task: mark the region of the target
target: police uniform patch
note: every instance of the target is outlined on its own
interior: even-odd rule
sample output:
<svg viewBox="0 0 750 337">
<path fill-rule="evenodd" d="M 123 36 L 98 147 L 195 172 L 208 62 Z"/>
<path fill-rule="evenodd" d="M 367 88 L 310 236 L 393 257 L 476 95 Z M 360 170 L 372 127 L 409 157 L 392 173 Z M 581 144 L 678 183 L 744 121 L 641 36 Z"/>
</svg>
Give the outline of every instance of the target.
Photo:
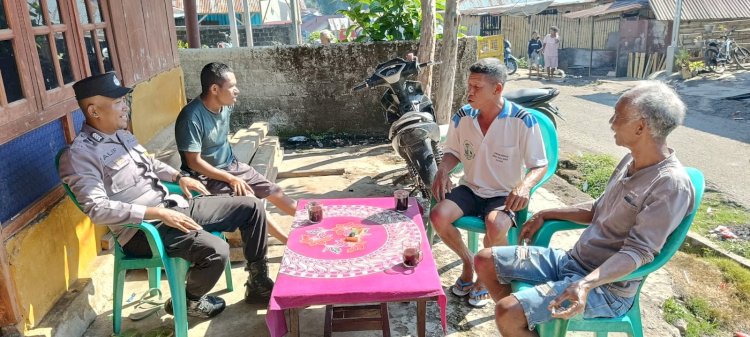
<svg viewBox="0 0 750 337">
<path fill-rule="evenodd" d="M 91 133 L 91 139 L 92 137 L 95 141 L 100 142 L 103 140 L 103 137 L 97 133 L 96 132 L 92 132 L 94 133 Z"/>
<path fill-rule="evenodd" d="M 119 157 L 115 163 L 117 167 L 121 167 L 125 165 L 127 163 L 127 159 L 124 157 Z"/>
</svg>

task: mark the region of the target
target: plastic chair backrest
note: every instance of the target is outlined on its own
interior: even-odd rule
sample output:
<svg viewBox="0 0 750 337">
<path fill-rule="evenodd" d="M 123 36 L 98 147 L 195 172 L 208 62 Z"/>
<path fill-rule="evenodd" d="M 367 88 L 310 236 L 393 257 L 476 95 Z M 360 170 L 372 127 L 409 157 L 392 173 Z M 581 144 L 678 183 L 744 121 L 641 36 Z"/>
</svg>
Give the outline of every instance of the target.
<svg viewBox="0 0 750 337">
<path fill-rule="evenodd" d="M 638 278 L 645 276 L 658 269 L 671 259 L 682 244 L 692 224 L 694 218 L 701 203 L 705 187 L 705 182 L 703 173 L 697 169 L 690 167 L 686 167 L 685 169 L 693 185 L 694 191 L 694 204 L 691 213 L 685 217 L 675 230 L 669 235 L 659 254 L 655 256 L 653 261 L 641 267 L 632 273 L 621 279 L 624 280 Z"/>
<path fill-rule="evenodd" d="M 74 203 L 78 209 L 82 211 L 83 213 L 83 210 L 77 199 L 70 189 L 68 185 L 64 183 L 61 183 L 67 195 Z M 66 151 L 70 148 L 67 147 L 62 148 L 57 154 L 55 158 L 55 167 L 58 171 L 59 173 L 59 162 L 61 157 L 64 153 Z"/>
<path fill-rule="evenodd" d="M 559 159 L 558 136 L 554 124 L 547 116 L 535 109 L 526 109 L 534 115 L 538 122 L 541 130 L 545 148 L 545 152 L 548 162 L 548 167 L 547 171 L 543 177 L 530 191 L 530 196 L 540 187 L 550 179 L 555 173 L 558 165 Z M 528 219 L 528 208 L 526 208 L 519 212 L 517 219 L 520 226 L 522 224 Z"/>
</svg>

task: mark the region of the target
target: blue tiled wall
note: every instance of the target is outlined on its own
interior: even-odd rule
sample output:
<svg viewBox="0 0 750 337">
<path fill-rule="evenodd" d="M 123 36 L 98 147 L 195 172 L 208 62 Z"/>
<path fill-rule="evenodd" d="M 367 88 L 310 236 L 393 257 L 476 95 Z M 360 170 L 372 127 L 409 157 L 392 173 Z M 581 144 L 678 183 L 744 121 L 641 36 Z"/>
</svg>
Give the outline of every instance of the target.
<svg viewBox="0 0 750 337">
<path fill-rule="evenodd" d="M 3 225 L 26 207 L 30 205 L 59 184 L 60 182 L 54 163 L 54 159 L 58 151 L 66 145 L 62 126 L 60 120 L 56 120 L 27 133 L 7 143 L 0 145 L 0 221 Z M 76 115 L 81 115 L 80 122 L 76 121 L 76 129 L 79 130 L 82 123 L 82 115 L 79 110 Z"/>
</svg>

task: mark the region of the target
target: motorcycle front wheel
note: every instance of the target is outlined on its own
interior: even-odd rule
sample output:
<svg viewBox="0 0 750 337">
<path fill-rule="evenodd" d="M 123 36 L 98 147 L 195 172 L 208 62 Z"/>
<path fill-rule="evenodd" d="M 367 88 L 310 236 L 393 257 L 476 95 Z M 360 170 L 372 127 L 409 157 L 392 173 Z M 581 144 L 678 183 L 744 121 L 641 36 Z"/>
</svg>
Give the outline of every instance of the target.
<svg viewBox="0 0 750 337">
<path fill-rule="evenodd" d="M 716 50 L 710 49 L 706 51 L 706 58 L 707 62 L 705 62 L 709 70 L 715 73 L 723 73 L 725 69 L 725 61 L 717 61 L 718 53 Z"/>
<path fill-rule="evenodd" d="M 733 50 L 733 58 L 735 59 L 736 63 L 739 67 L 743 69 L 747 69 L 750 68 L 750 52 L 749 50 L 743 47 L 738 47 Z"/>
<path fill-rule="evenodd" d="M 516 60 L 512 58 L 509 58 L 505 63 L 508 73 L 508 75 L 510 75 L 514 74 L 517 70 L 518 66 Z"/>
</svg>

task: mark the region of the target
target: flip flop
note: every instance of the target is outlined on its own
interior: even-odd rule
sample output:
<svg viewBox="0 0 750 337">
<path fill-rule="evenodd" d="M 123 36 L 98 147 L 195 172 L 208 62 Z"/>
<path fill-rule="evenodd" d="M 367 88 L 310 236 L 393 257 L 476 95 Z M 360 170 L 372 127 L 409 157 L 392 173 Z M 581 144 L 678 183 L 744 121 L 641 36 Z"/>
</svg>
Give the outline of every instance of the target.
<svg viewBox="0 0 750 337">
<path fill-rule="evenodd" d="M 471 290 L 470 295 L 468 302 L 470 306 L 477 308 L 481 308 L 488 304 L 489 303 L 489 299 L 479 299 L 480 296 L 489 295 L 488 291 L 487 289 L 483 289 L 478 291 L 474 290 Z"/>
<path fill-rule="evenodd" d="M 162 294 L 160 290 L 155 288 L 153 288 L 146 291 L 140 298 L 128 318 L 133 321 L 138 321 L 146 318 L 150 316 L 158 311 L 164 306 L 164 300 L 162 300 Z"/>
<path fill-rule="evenodd" d="M 163 303 L 148 301 L 142 301 L 135 306 L 133 310 L 129 315 L 128 318 L 133 321 L 137 321 L 142 320 L 146 318 L 159 311 L 163 307 Z"/>
<path fill-rule="evenodd" d="M 455 295 L 461 297 L 463 297 L 467 295 L 472 291 L 474 284 L 474 282 L 470 281 L 465 282 L 460 279 L 460 276 L 452 287 L 451 285 L 451 292 Z"/>
</svg>

